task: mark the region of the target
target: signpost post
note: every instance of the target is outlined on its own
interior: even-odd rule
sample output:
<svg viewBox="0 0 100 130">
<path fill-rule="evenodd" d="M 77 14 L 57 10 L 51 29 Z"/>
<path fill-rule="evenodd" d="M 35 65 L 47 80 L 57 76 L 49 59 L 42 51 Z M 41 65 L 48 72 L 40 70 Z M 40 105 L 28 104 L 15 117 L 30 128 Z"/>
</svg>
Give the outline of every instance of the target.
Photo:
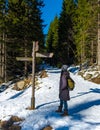
<svg viewBox="0 0 100 130">
<path fill-rule="evenodd" d="M 38 57 L 48 58 L 52 58 L 53 57 L 53 53 L 41 53 L 43 54 L 35 52 L 39 50 L 38 40 L 37 42 L 33 41 L 33 46 L 32 53 L 32 57 L 17 57 L 15 58 L 19 61 L 32 61 L 32 91 L 31 104 L 31 109 L 35 109 L 35 58 Z"/>
<path fill-rule="evenodd" d="M 36 53 L 35 50 L 36 46 L 34 41 L 33 43 L 33 47 L 32 56 L 32 91 L 31 104 L 31 109 L 35 109 L 35 56 L 36 58 L 35 53 Z"/>
</svg>

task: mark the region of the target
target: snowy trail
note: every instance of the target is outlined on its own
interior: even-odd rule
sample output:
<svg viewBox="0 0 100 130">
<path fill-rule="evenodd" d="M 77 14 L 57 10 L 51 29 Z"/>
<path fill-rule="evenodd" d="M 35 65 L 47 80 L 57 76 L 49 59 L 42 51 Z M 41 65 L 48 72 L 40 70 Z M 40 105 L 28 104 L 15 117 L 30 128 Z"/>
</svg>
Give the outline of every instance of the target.
<svg viewBox="0 0 100 130">
<path fill-rule="evenodd" d="M 43 128 L 43 126 L 50 125 L 55 129 L 53 130 L 68 130 L 66 129 L 75 130 L 84 130 L 82 129 L 91 130 L 99 130 L 100 126 L 100 118 L 98 114 L 99 112 L 100 114 L 99 106 L 100 108 L 100 101 L 99 97 L 100 91 L 98 88 L 98 85 L 95 84 L 90 82 L 86 81 L 80 77 L 75 75 L 71 74 L 71 76 L 75 81 L 76 85 L 75 90 L 70 92 L 71 94 L 71 100 L 68 102 L 69 106 L 69 117 L 61 117 L 60 114 L 54 112 L 59 104 L 58 94 L 58 90 L 57 86 L 52 86 L 51 91 L 49 91 L 48 97 L 44 94 L 45 96 L 42 97 L 46 98 L 48 103 L 42 104 L 37 110 L 37 114 L 38 112 L 36 119 L 39 119 L 33 127 L 34 130 L 39 130 L 39 126 Z M 55 94 L 54 93 L 54 91 L 52 91 L 52 89 L 56 90 L 55 95 L 57 95 L 52 97 L 54 98 L 53 101 L 55 102 L 51 102 L 51 95 Z M 46 80 L 50 80 L 52 81 L 54 78 L 52 75 L 52 80 L 50 77 Z M 55 81 L 57 85 L 58 83 L 58 79 L 57 77 Z M 40 123 L 43 121 L 41 120 L 42 118 L 45 123 Z M 45 83 L 50 83 L 50 84 L 52 83 L 48 81 Z M 98 111 L 95 115 L 95 110 Z M 55 78 L 56 77 L 56 74 L 54 74 Z M 96 117 L 98 119 L 95 121 Z M 95 94 L 97 94 L 96 98 L 95 95 Z M 34 119 L 35 121 L 35 116 Z M 40 91 L 39 93 L 41 93 Z M 38 121 L 38 125 L 37 123 Z M 56 99 L 58 100 L 55 100 Z"/>
<path fill-rule="evenodd" d="M 30 106 L 31 92 L 31 87 L 25 90 L 26 91 L 17 92 L 13 90 L 10 88 L 0 94 L 0 119 L 4 120 L 9 118 L 12 115 L 16 115 L 25 119 L 21 124 L 22 128 L 22 130 L 40 130 L 44 127 L 49 125 L 52 126 L 53 130 L 100 130 L 100 85 L 95 84 L 91 82 L 85 80 L 76 74 L 74 76 L 71 72 L 71 76 L 74 80 L 76 84 L 75 83 L 75 88 L 74 90 L 70 92 L 71 99 L 68 103 L 69 109 L 69 116 L 67 117 L 61 117 L 61 115 L 55 112 L 59 104 L 59 97 L 58 99 L 59 91 L 59 84 L 60 70 L 56 69 L 49 69 L 48 72 L 48 77 L 46 78 L 41 79 L 39 78 L 40 85 L 40 89 L 36 90 L 35 96 L 36 100 L 36 109 L 34 110 L 26 110 L 26 108 Z"/>
</svg>

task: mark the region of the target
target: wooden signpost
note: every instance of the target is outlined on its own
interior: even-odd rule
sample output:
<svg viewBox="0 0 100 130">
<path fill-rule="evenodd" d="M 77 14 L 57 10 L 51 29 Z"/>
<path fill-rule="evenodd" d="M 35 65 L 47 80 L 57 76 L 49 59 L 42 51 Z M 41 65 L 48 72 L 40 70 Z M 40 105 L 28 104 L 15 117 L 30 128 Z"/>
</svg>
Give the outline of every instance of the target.
<svg viewBox="0 0 100 130">
<path fill-rule="evenodd" d="M 35 42 L 34 40 L 33 44 L 32 57 L 17 57 L 15 58 L 19 61 L 32 61 L 32 91 L 31 104 L 31 109 L 35 109 L 35 59 L 36 57 L 40 57 L 43 58 L 41 57 L 48 58 L 52 58 L 53 57 L 53 53 L 38 53 L 36 52 L 40 49 L 39 48 L 38 42 Z"/>
<path fill-rule="evenodd" d="M 46 58 L 52 58 L 53 57 L 53 53 L 37 53 L 36 51 L 36 57 L 40 57 L 43 58 L 41 57 Z M 16 60 L 21 61 L 32 61 L 32 57 L 16 57 Z"/>
</svg>

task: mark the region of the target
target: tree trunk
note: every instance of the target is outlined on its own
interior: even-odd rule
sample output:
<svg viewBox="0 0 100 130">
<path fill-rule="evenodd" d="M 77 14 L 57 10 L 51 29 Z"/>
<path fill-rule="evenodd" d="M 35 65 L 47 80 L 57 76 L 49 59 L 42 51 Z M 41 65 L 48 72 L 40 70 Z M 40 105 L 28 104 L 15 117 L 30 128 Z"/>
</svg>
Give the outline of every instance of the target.
<svg viewBox="0 0 100 130">
<path fill-rule="evenodd" d="M 97 58 L 98 68 L 100 71 L 100 13 L 98 13 L 98 46 L 97 50 L 98 48 L 97 53 L 98 53 Z M 98 6 L 100 6 L 100 0 L 98 0 Z"/>
<path fill-rule="evenodd" d="M 4 79 L 5 77 L 4 78 L 5 74 L 5 47 L 4 43 L 0 43 L 0 77 Z"/>
<path fill-rule="evenodd" d="M 0 78 L 2 75 L 2 53 L 1 52 L 2 48 L 2 44 L 0 42 Z"/>
<path fill-rule="evenodd" d="M 27 61 L 25 61 L 24 74 L 27 78 Z M 25 57 L 27 57 L 27 42 L 26 39 L 24 45 L 25 43 Z"/>
</svg>

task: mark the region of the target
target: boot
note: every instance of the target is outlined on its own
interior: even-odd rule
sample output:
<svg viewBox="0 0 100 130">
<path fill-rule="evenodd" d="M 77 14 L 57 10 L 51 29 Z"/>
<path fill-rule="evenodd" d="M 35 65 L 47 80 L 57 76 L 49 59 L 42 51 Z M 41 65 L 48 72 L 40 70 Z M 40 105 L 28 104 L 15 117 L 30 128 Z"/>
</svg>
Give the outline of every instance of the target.
<svg viewBox="0 0 100 130">
<path fill-rule="evenodd" d="M 68 111 L 64 110 L 64 113 L 60 115 L 63 116 L 68 116 Z"/>
<path fill-rule="evenodd" d="M 62 112 L 62 106 L 58 106 L 58 110 L 57 108 L 56 112 L 60 112 L 58 113 Z"/>
</svg>

